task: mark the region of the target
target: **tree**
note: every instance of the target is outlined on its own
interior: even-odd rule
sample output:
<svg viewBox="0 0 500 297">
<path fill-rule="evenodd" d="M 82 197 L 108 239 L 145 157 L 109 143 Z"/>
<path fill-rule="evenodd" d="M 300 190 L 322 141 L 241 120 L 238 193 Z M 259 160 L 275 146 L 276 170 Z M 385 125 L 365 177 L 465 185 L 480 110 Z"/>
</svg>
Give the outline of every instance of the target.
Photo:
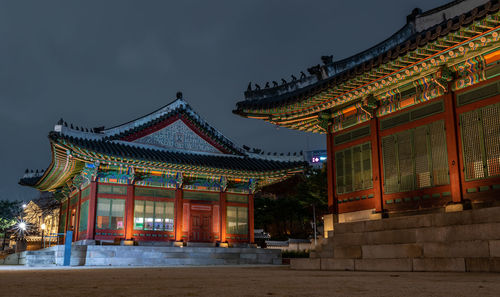
<svg viewBox="0 0 500 297">
<path fill-rule="evenodd" d="M 4 233 L 4 238 L 3 242 L 2 249 L 3 250 L 5 246 L 5 240 L 7 237 L 7 232 L 16 222 L 16 220 L 19 216 L 21 212 L 21 202 L 17 201 L 0 200 L 0 231 Z"/>
<path fill-rule="evenodd" d="M 313 229 L 310 224 L 313 220 L 313 206 L 316 211 L 316 221 L 321 223 L 321 216 L 328 211 L 327 202 L 327 184 L 326 169 L 321 170 L 309 168 L 304 174 L 295 176 L 280 183 L 264 187 L 255 197 L 255 227 L 264 229 L 271 234 L 272 238 L 277 239 L 286 239 L 291 237 L 302 238 L 306 238 L 313 234 Z"/>
</svg>

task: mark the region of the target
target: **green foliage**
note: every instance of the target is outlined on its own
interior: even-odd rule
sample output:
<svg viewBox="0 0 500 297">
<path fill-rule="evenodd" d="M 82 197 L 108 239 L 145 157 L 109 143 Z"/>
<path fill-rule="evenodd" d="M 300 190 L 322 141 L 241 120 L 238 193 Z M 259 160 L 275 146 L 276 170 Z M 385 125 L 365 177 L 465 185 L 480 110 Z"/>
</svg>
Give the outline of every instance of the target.
<svg viewBox="0 0 500 297">
<path fill-rule="evenodd" d="M 311 223 L 313 220 L 313 205 L 316 213 L 316 221 L 318 225 L 322 223 L 321 218 L 324 213 L 327 213 L 328 208 L 327 203 L 327 181 L 325 169 L 318 170 L 310 168 L 304 175 L 294 177 L 281 183 L 264 188 L 261 192 L 256 195 L 254 204 L 255 214 L 255 229 L 264 229 L 269 232 L 274 240 L 285 240 L 289 238 L 307 238 L 313 234 L 313 230 Z"/>
<path fill-rule="evenodd" d="M 293 250 L 291 251 L 283 250 L 282 253 L 282 258 L 309 258 L 309 252 L 305 250 L 297 251 Z"/>
<path fill-rule="evenodd" d="M 16 218 L 20 215 L 21 211 L 21 202 L 16 201 L 0 200 L 0 231 L 4 231 L 16 223 Z"/>
</svg>

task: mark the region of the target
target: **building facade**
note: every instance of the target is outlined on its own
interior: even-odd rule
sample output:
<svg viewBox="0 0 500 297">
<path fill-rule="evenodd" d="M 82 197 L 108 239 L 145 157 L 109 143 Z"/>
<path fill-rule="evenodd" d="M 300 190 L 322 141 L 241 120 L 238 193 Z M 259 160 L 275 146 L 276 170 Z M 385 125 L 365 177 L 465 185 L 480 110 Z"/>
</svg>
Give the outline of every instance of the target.
<svg viewBox="0 0 500 297">
<path fill-rule="evenodd" d="M 245 94 L 245 100 L 238 103 L 234 113 L 249 118 L 260 119 L 287 128 L 326 134 L 327 139 L 328 199 L 331 215 L 326 219 L 338 222 L 379 218 L 382 214 L 393 215 L 440 208 L 461 209 L 463 205 L 490 205 L 499 202 L 500 188 L 500 18 L 498 1 L 461 0 L 453 2 L 426 12 L 416 9 L 407 17 L 407 24 L 388 39 L 354 56 L 335 62 L 330 55 L 322 57 L 323 64 L 314 66 L 298 77 L 271 88 L 255 89 L 250 85 Z M 324 226 L 333 226 L 328 221 Z"/>
<path fill-rule="evenodd" d="M 74 241 L 84 240 L 154 242 L 164 241 L 244 243 L 253 242 L 253 193 L 258 187 L 279 181 L 303 170 L 304 162 L 269 160 L 243 150 L 203 120 L 182 98 L 179 92 L 175 101 L 147 115 L 119 126 L 107 129 L 102 127 L 90 129 L 75 127 L 60 120 L 49 136 L 52 152 L 52 161 L 47 170 L 38 174 L 29 174 L 21 179 L 20 184 L 33 187 L 42 191 L 51 191 L 62 203 L 59 222 L 59 232 L 73 231 Z"/>
</svg>

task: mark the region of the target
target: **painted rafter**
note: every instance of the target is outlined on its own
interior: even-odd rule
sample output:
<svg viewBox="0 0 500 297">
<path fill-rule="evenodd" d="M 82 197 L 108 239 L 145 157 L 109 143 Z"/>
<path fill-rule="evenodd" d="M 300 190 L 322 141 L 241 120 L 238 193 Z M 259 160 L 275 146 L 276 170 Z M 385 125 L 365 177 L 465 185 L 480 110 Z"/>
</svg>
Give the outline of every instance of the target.
<svg viewBox="0 0 500 297">
<path fill-rule="evenodd" d="M 467 54 L 472 51 L 476 51 L 477 47 L 469 49 L 463 50 L 464 46 L 476 41 L 488 33 L 488 39 L 492 39 L 496 43 L 498 40 L 498 34 L 499 28 L 484 26 L 478 27 L 482 30 L 480 34 L 465 39 L 461 38 L 462 42 L 458 43 L 457 37 L 463 37 L 461 32 L 450 33 L 449 36 L 453 40 L 443 45 L 442 39 L 447 38 L 447 36 L 427 45 L 427 47 L 419 50 L 418 54 L 421 59 L 411 64 L 404 66 L 396 66 L 391 62 L 384 66 L 364 74 L 365 77 L 371 79 L 372 85 L 374 81 L 380 81 L 384 78 L 379 76 L 378 79 L 374 79 L 374 73 L 385 76 L 389 78 L 395 74 L 402 76 L 400 72 L 406 68 L 410 68 L 414 66 L 418 69 L 422 66 L 417 64 L 423 64 L 426 59 L 428 64 L 442 64 L 438 61 L 437 63 L 435 57 L 457 49 L 461 55 Z M 320 110 L 326 106 L 330 106 L 330 102 L 334 106 L 341 104 L 346 100 L 336 100 L 339 96 L 352 99 L 360 96 L 352 96 L 352 90 L 364 87 L 354 80 L 350 80 L 328 90 L 319 94 L 319 97 L 322 98 Z M 287 119 L 299 118 L 304 116 L 308 116 L 317 112 L 318 102 L 315 100 L 308 104 L 302 104 L 300 109 L 287 113 Z M 345 90 L 346 87 L 351 89 L 347 93 L 351 96 L 345 97 L 347 94 L 338 92 Z M 386 73 L 390 70 L 385 68 L 395 69 L 390 75 Z M 406 76 L 414 71 L 406 69 Z M 415 58 L 415 51 L 408 54 L 409 58 L 411 54 Z M 278 111 L 281 109 L 277 108 L 274 110 Z M 433 60 L 435 63 L 428 63 Z M 444 58 L 448 61 L 448 56 Z M 486 23 L 483 19 L 482 23 Z"/>
</svg>

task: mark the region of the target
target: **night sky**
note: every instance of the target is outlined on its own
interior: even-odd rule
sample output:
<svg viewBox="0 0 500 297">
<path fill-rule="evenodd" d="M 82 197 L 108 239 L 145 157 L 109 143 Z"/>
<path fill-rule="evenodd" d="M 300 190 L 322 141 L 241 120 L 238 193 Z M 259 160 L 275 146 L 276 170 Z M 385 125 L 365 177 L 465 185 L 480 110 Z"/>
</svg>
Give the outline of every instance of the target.
<svg viewBox="0 0 500 297">
<path fill-rule="evenodd" d="M 0 126 L 2 130 L 0 149 L 0 199 L 29 200 L 37 196 L 37 191 L 16 184 L 26 168 L 46 169 L 51 161 L 48 134 L 59 119 L 84 127 L 113 126 L 139 117 L 173 101 L 177 91 L 182 91 L 185 99 L 208 122 L 238 144 L 275 152 L 285 152 L 325 148 L 325 136 L 275 127 L 263 121 L 242 118 L 231 113 L 236 102 L 243 99 L 243 93 L 250 81 L 264 85 L 266 81 L 285 79 L 321 62 L 320 55 L 333 55 L 335 60 L 347 57 L 381 42 L 404 25 L 408 14 L 416 7 L 427 10 L 449 2 L 445 0 L 325 1 L 123 1 L 42 1 L 0 0 Z"/>
</svg>

